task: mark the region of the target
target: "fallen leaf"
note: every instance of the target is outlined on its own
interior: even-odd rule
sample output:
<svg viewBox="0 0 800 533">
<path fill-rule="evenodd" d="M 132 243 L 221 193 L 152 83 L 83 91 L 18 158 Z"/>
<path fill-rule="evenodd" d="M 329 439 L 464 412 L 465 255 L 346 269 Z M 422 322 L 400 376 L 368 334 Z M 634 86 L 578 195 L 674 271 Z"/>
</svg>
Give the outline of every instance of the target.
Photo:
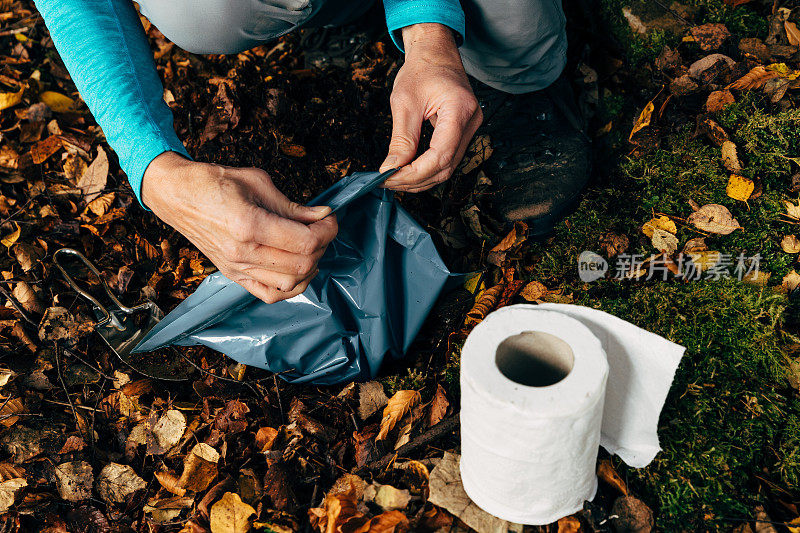
<svg viewBox="0 0 800 533">
<path fill-rule="evenodd" d="M 47 105 L 53 112 L 61 113 L 76 112 L 76 102 L 71 98 L 58 92 L 50 91 L 45 91 L 39 94 L 40 101 Z"/>
<path fill-rule="evenodd" d="M 147 487 L 147 483 L 140 477 L 136 473 L 130 466 L 112 462 L 105 466 L 101 471 L 97 479 L 97 493 L 106 501 L 118 504 L 122 504 L 126 502 L 127 498 L 134 493 Z"/>
<path fill-rule="evenodd" d="M 12 295 L 25 310 L 37 314 L 42 314 L 44 311 L 44 307 L 36 293 L 26 281 L 19 281 L 13 286 Z"/>
<path fill-rule="evenodd" d="M 780 245 L 784 252 L 793 254 L 800 252 L 800 240 L 794 235 L 785 235 L 782 239 Z"/>
<path fill-rule="evenodd" d="M 306 156 L 306 149 L 301 145 L 284 142 L 279 145 L 279 148 L 282 153 L 290 157 L 298 158 L 302 158 Z"/>
<path fill-rule="evenodd" d="M 357 517 L 353 517 L 341 526 L 341 533 L 402 533 L 410 530 L 409 519 L 401 511 L 387 511 L 364 522 L 359 527 L 358 522 L 366 519 Z"/>
<path fill-rule="evenodd" d="M 253 507 L 243 502 L 238 494 L 230 492 L 226 492 L 219 501 L 212 506 L 210 514 L 210 526 L 213 533 L 246 533 L 250 531 L 256 513 Z"/>
<path fill-rule="evenodd" d="M 718 204 L 706 204 L 690 215 L 687 220 L 698 229 L 712 233 L 727 235 L 738 229 L 742 228 L 726 207 Z"/>
<path fill-rule="evenodd" d="M 581 533 L 582 530 L 580 520 L 574 515 L 570 515 L 562 518 L 557 521 L 557 533 Z"/>
<path fill-rule="evenodd" d="M 21 235 L 21 227 L 15 222 L 11 222 L 13 228 L 14 226 L 14 230 L 10 233 L 4 236 L 0 241 L 3 245 L 9 248 L 15 244 Z"/>
<path fill-rule="evenodd" d="M 532 281 L 524 286 L 519 295 L 527 301 L 531 302 L 535 302 L 541 299 L 549 290 L 540 282 L 536 281 Z"/>
<path fill-rule="evenodd" d="M 262 427 L 256 432 L 255 441 L 256 445 L 259 451 L 263 453 L 272 449 L 273 445 L 279 434 L 277 429 L 270 427 Z"/>
<path fill-rule="evenodd" d="M 598 462 L 597 469 L 597 474 L 600 479 L 624 495 L 628 495 L 628 491 L 626 483 L 619 475 L 613 466 L 610 459 L 603 459 Z"/>
<path fill-rule="evenodd" d="M 13 478 L 0 483 L 0 513 L 6 513 L 14 503 L 16 494 L 18 490 L 27 486 L 27 481 L 22 478 Z"/>
<path fill-rule="evenodd" d="M 629 140 L 631 140 L 635 134 L 651 123 L 652 115 L 655 108 L 654 102 L 650 101 L 645 107 L 639 115 L 636 120 L 629 136 Z"/>
<path fill-rule="evenodd" d="M 720 252 L 711 250 L 703 250 L 705 251 L 691 252 L 687 253 L 693 264 L 700 272 L 704 272 L 715 266 L 720 262 L 721 258 Z"/>
<path fill-rule="evenodd" d="M 328 493 L 324 499 L 322 507 L 318 508 L 311 508 L 308 512 L 311 526 L 322 533 L 338 533 L 342 531 L 341 527 L 351 518 L 361 516 L 357 509 L 355 493 L 357 489 L 351 484 L 350 488 L 342 492 L 332 493 Z M 349 479 L 348 483 L 353 483 Z"/>
<path fill-rule="evenodd" d="M 402 489 L 398 489 L 390 485 L 380 485 L 377 489 L 373 499 L 374 503 L 381 507 L 384 511 L 388 511 L 404 509 L 411 500 L 411 496 L 408 490 Z"/>
<path fill-rule="evenodd" d="M 362 420 L 366 420 L 375 413 L 386 406 L 388 402 L 388 398 L 384 392 L 383 385 L 376 381 L 370 381 L 359 385 L 358 389 L 359 393 L 359 405 L 358 410 L 359 416 Z"/>
<path fill-rule="evenodd" d="M 720 23 L 709 23 L 691 28 L 690 33 L 703 51 L 712 51 L 720 48 L 722 45 L 731 35 L 726 26 Z"/>
<path fill-rule="evenodd" d="M 220 457 L 219 453 L 212 447 L 204 443 L 199 443 L 194 446 L 189 454 L 184 458 L 184 469 L 178 481 L 178 486 L 188 491 L 200 492 L 206 489 L 217 475 L 217 464 Z"/>
<path fill-rule="evenodd" d="M 101 216 L 106 213 L 113 203 L 115 199 L 115 192 L 110 192 L 99 196 L 87 204 L 87 209 L 97 216 Z"/>
<path fill-rule="evenodd" d="M 747 201 L 750 197 L 755 189 L 755 185 L 753 181 L 748 178 L 732 173 L 726 187 L 726 194 L 731 198 L 742 201 Z"/>
<path fill-rule="evenodd" d="M 795 46 L 800 45 L 800 30 L 794 22 L 786 21 L 785 20 L 784 25 L 789 43 L 790 45 Z"/>
<path fill-rule="evenodd" d="M 165 524 L 178 518 L 183 510 L 190 509 L 194 503 L 194 499 L 190 497 L 173 496 L 173 497 L 162 498 L 150 500 L 144 505 L 143 510 L 145 514 L 149 515 L 151 520 L 157 524 Z"/>
<path fill-rule="evenodd" d="M 491 157 L 493 150 L 489 136 L 484 134 L 475 136 L 468 147 L 462 160 L 457 170 L 462 174 L 468 174 L 480 166 Z"/>
<path fill-rule="evenodd" d="M 728 136 L 724 129 L 717 123 L 708 117 L 708 115 L 698 117 L 698 131 L 704 134 L 717 146 L 721 146 L 728 140 Z"/>
<path fill-rule="evenodd" d="M 30 153 L 33 164 L 41 164 L 63 147 L 63 143 L 60 137 L 56 135 L 51 135 L 48 137 L 38 142 L 31 148 Z"/>
<path fill-rule="evenodd" d="M 420 395 L 418 391 L 410 390 L 400 390 L 390 398 L 383 412 L 383 418 L 380 424 L 380 430 L 375 440 L 381 440 L 385 439 L 396 424 L 404 415 L 420 401 Z"/>
<path fill-rule="evenodd" d="M 75 502 L 89 499 L 91 496 L 94 479 L 91 465 L 87 462 L 83 461 L 76 461 L 59 464 L 55 468 L 56 485 L 60 496 L 67 501 Z"/>
<path fill-rule="evenodd" d="M 673 254 L 678 249 L 678 241 L 675 235 L 662 229 L 654 228 L 651 240 L 652 245 L 658 250 L 669 255 Z"/>
<path fill-rule="evenodd" d="M 793 269 L 783 277 L 782 282 L 782 287 L 788 292 L 795 290 L 800 284 L 800 275 Z"/>
<path fill-rule="evenodd" d="M 94 160 L 83 173 L 77 182 L 77 186 L 83 193 L 86 202 L 91 202 L 106 186 L 109 168 L 109 164 L 107 155 L 101 146 L 97 150 L 97 155 Z"/>
<path fill-rule="evenodd" d="M 784 203 L 786 208 L 786 214 L 791 218 L 795 219 L 800 220 L 800 201 L 796 206 L 794 203 L 784 199 Z"/>
<path fill-rule="evenodd" d="M 1 111 L 19 104 L 21 103 L 24 90 L 22 89 L 16 92 L 0 93 L 0 111 Z"/>
<path fill-rule="evenodd" d="M 465 325 L 470 326 L 476 325 L 482 321 L 488 313 L 495 309 L 504 291 L 505 287 L 505 283 L 500 283 L 482 292 L 476 301 L 471 310 L 466 313 Z"/>
<path fill-rule="evenodd" d="M 652 237 L 656 229 L 660 229 L 673 234 L 677 233 L 677 225 L 668 217 L 664 215 L 653 218 L 642 226 L 642 231 L 647 237 Z"/>
<path fill-rule="evenodd" d="M 736 174 L 741 172 L 741 165 L 738 158 L 736 145 L 730 141 L 724 141 L 721 148 L 723 166 L 730 172 Z"/>
<path fill-rule="evenodd" d="M 729 105 L 735 102 L 735 98 L 731 92 L 727 90 L 722 90 L 718 91 L 714 91 L 709 94 L 705 106 L 707 112 L 716 112 L 720 111 Z"/>
<path fill-rule="evenodd" d="M 222 133 L 237 126 L 240 118 L 240 112 L 238 107 L 230 96 L 229 91 L 228 83 L 219 83 L 216 95 L 212 101 L 211 111 L 208 116 L 205 126 L 200 138 L 202 143 L 212 140 Z"/>
<path fill-rule="evenodd" d="M 444 389 L 441 384 L 437 384 L 437 390 L 431 403 L 427 421 L 429 427 L 436 425 L 443 419 L 446 414 L 449 407 L 449 403 Z"/>
<path fill-rule="evenodd" d="M 187 424 L 185 416 L 178 410 L 172 409 L 165 412 L 158 420 L 151 430 L 155 441 L 152 446 L 148 446 L 147 455 L 159 455 L 165 453 L 179 442 L 185 431 Z"/>
<path fill-rule="evenodd" d="M 767 70 L 764 66 L 760 65 L 750 70 L 748 73 L 727 86 L 726 89 L 745 90 L 750 90 L 760 88 L 769 80 L 778 76 L 777 72 Z"/>
<path fill-rule="evenodd" d="M 522 526 L 505 521 L 491 515 L 476 505 L 464 491 L 461 479 L 459 467 L 460 456 L 450 452 L 445 452 L 443 457 L 430 474 L 430 495 L 428 501 L 432 504 L 444 508 L 474 530 L 478 531 L 493 532 L 522 531 Z"/>
<path fill-rule="evenodd" d="M 487 262 L 501 267 L 506 257 L 506 252 L 518 246 L 526 241 L 528 228 L 524 222 L 516 222 L 511 230 L 501 242 L 491 249 L 487 256 Z"/>
</svg>

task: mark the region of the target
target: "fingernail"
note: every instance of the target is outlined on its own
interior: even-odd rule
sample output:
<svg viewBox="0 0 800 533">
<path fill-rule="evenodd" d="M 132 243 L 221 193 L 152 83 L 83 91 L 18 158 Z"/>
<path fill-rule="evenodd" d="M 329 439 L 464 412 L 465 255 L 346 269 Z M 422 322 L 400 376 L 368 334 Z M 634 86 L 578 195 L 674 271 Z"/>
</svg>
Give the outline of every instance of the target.
<svg viewBox="0 0 800 533">
<path fill-rule="evenodd" d="M 393 168 L 398 160 L 397 156 L 388 156 L 380 168 L 381 171 L 385 171 L 387 169 Z"/>
<path fill-rule="evenodd" d="M 320 214 L 325 214 L 329 213 L 332 209 L 328 206 L 323 206 L 316 206 L 311 208 L 315 213 Z"/>
</svg>

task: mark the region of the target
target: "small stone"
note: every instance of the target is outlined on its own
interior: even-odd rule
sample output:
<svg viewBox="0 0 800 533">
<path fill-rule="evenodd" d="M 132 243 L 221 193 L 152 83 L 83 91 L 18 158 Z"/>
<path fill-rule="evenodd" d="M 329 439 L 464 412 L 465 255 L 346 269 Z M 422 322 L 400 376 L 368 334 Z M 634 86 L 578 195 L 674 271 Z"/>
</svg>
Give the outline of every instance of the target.
<svg viewBox="0 0 800 533">
<path fill-rule="evenodd" d="M 617 533 L 650 533 L 654 525 L 654 520 L 652 510 L 640 500 L 631 496 L 624 496 L 617 498 L 613 505 L 611 514 L 619 517 L 612 520 L 614 528 Z"/>
</svg>

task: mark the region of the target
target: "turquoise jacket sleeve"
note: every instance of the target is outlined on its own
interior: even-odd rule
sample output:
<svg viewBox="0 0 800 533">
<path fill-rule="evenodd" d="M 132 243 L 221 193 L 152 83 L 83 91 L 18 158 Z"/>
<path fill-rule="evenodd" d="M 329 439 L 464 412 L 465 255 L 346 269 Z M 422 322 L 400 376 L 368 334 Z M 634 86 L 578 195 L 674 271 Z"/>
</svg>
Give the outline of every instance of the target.
<svg viewBox="0 0 800 533">
<path fill-rule="evenodd" d="M 141 183 L 146 168 L 155 157 L 166 151 L 174 151 L 189 156 L 174 130 L 172 113 L 163 99 L 163 87 L 157 72 L 147 38 L 131 0 L 35 0 L 36 6 L 44 19 L 54 43 L 84 100 L 105 134 L 108 142 L 118 155 L 121 167 L 128 177 L 131 187 L 141 203 Z"/>
<path fill-rule="evenodd" d="M 462 44 L 465 33 L 465 18 L 464 13 L 458 0 L 384 0 L 384 5 L 388 30 L 394 43 L 400 50 L 404 51 L 402 38 L 400 30 L 404 27 L 414 24 L 423 23 L 439 23 L 447 26 L 456 32 L 458 45 Z"/>
</svg>

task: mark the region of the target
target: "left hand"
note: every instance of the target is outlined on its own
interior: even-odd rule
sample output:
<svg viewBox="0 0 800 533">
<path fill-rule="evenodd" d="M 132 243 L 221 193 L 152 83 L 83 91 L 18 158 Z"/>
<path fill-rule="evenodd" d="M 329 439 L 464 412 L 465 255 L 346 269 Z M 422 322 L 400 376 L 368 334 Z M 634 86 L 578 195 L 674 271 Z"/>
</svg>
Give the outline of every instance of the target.
<svg viewBox="0 0 800 533">
<path fill-rule="evenodd" d="M 390 100 L 393 119 L 393 126 L 388 155 L 380 168 L 381 172 L 398 167 L 403 167 L 384 183 L 384 187 L 399 191 L 416 192 L 423 191 L 447 180 L 461 161 L 472 137 L 482 121 L 482 112 L 468 82 L 452 32 L 448 27 L 433 23 L 422 23 L 403 28 L 403 39 L 406 52 L 405 62 L 397 74 Z M 416 158 L 422 124 L 424 120 L 430 120 L 435 129 L 428 150 Z"/>
</svg>

